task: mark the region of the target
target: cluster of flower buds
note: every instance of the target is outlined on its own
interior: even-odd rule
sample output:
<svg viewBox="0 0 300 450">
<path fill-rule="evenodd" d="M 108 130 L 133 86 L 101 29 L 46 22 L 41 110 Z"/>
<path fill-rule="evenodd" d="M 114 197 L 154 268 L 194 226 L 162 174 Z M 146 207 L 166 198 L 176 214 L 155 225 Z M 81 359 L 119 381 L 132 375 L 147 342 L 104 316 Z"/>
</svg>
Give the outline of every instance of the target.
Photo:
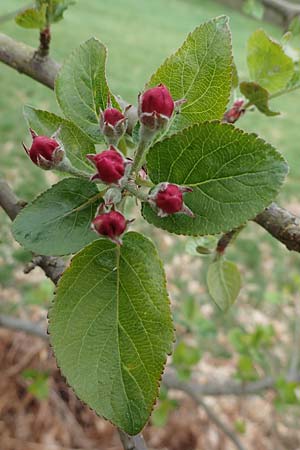
<svg viewBox="0 0 300 450">
<path fill-rule="evenodd" d="M 122 244 L 121 236 L 126 230 L 128 222 L 125 218 L 123 214 L 117 211 L 112 210 L 108 212 L 101 212 L 97 215 L 92 222 L 92 229 L 100 235 L 108 238 L 118 245 Z"/>
<path fill-rule="evenodd" d="M 117 150 L 112 144 L 108 149 L 100 153 L 96 154 L 88 154 L 87 157 L 95 166 L 97 170 L 97 173 L 91 177 L 91 180 L 99 180 L 107 184 L 115 184 L 122 187 L 122 182 L 127 179 L 131 163 L 131 160 L 124 157 L 122 153 Z"/>
<path fill-rule="evenodd" d="M 45 170 L 56 168 L 60 165 L 65 158 L 65 153 L 63 148 L 60 144 L 56 139 L 58 132 L 57 132 L 51 137 L 41 135 L 37 135 L 35 131 L 30 128 L 30 132 L 32 137 L 32 144 L 30 148 L 27 148 L 23 142 L 23 146 L 27 154 L 30 158 L 34 164 Z"/>
<path fill-rule="evenodd" d="M 234 103 L 232 107 L 224 114 L 223 121 L 225 123 L 234 123 L 245 113 L 244 102 L 245 104 L 244 99 L 237 99 Z"/>
<path fill-rule="evenodd" d="M 156 186 L 151 193 L 148 198 L 149 202 L 157 211 L 158 217 L 166 217 L 169 215 L 177 213 L 182 213 L 187 215 L 190 217 L 194 217 L 194 213 L 184 204 L 183 195 L 185 193 L 192 192 L 191 188 L 165 182 L 166 183 L 161 183 Z"/>
<path fill-rule="evenodd" d="M 120 140 L 126 132 L 128 119 L 121 111 L 116 108 L 112 107 L 110 97 L 108 99 L 108 105 L 105 110 L 100 112 L 100 129 L 106 140 L 109 145 L 118 145 Z"/>
<path fill-rule="evenodd" d="M 147 129 L 153 132 L 165 129 L 173 115 L 175 109 L 177 108 L 186 101 L 185 98 L 174 102 L 174 101 L 167 87 L 162 83 L 157 86 L 149 89 L 139 96 L 138 103 L 138 116 L 141 124 Z"/>
</svg>

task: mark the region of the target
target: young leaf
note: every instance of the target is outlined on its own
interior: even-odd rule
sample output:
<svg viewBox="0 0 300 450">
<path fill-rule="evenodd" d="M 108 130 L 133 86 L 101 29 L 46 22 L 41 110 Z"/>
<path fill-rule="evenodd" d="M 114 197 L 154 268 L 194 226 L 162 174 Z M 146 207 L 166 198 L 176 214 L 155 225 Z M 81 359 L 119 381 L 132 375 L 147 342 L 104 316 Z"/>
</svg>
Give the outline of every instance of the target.
<svg viewBox="0 0 300 450">
<path fill-rule="evenodd" d="M 57 99 L 60 106 L 66 117 L 72 121 L 90 137 L 95 143 L 104 142 L 99 127 L 99 108 L 106 109 L 109 91 L 106 79 L 105 70 L 107 50 L 105 46 L 95 38 L 91 38 L 74 51 L 64 64 L 57 77 L 55 88 Z"/>
<path fill-rule="evenodd" d="M 221 16 L 202 25 L 189 34 L 186 40 L 176 53 L 168 58 L 151 78 L 147 85 L 147 88 L 163 83 L 168 87 L 175 100 L 184 98 L 188 101 L 181 107 L 181 113 L 175 117 L 172 129 L 180 129 L 195 123 L 202 122 L 206 120 L 219 119 L 223 116 L 229 99 L 231 87 L 232 69 L 231 37 L 227 17 Z"/>
<path fill-rule="evenodd" d="M 52 0 L 50 3 L 50 7 L 49 14 L 51 23 L 55 23 L 63 19 L 63 15 L 66 10 L 67 10 L 69 6 L 74 5 L 76 2 L 73 0 Z"/>
<path fill-rule="evenodd" d="M 268 103 L 269 103 L 269 94 L 267 90 L 258 84 L 253 82 L 241 82 L 240 85 L 240 91 L 252 104 L 256 106 L 258 110 L 267 116 L 275 116 L 280 114 L 279 112 L 275 112 L 270 110 Z"/>
<path fill-rule="evenodd" d="M 39 134 L 50 136 L 56 132 L 60 128 L 58 139 L 63 145 L 67 156 L 75 167 L 81 170 L 92 170 L 91 165 L 87 162 L 86 154 L 95 152 L 95 146 L 88 136 L 81 131 L 75 124 L 52 113 L 45 111 L 36 109 L 30 106 L 25 106 L 24 110 L 24 114 L 29 126 L 35 130 Z"/>
<path fill-rule="evenodd" d="M 263 18 L 264 12 L 264 7 L 260 0 L 246 0 L 243 5 L 243 9 L 244 13 L 249 15 L 255 18 L 256 19 L 260 20 Z"/>
<path fill-rule="evenodd" d="M 234 229 L 248 220 L 253 218 L 262 210 L 269 205 L 279 191 L 287 172 L 287 164 L 281 155 L 271 146 L 253 134 L 248 134 L 230 125 L 212 122 L 192 126 L 157 143 L 149 150 L 147 158 L 147 165 L 149 176 L 155 184 L 166 181 L 180 185 L 191 186 L 194 192 L 185 194 L 184 199 L 186 204 L 195 213 L 195 219 L 180 213 L 163 218 L 158 217 L 156 212 L 147 204 L 143 204 L 143 214 L 146 220 L 158 227 L 177 234 L 192 235 L 202 235 L 215 234 Z"/>
<path fill-rule="evenodd" d="M 39 8 L 29 8 L 22 12 L 18 14 L 15 18 L 16 23 L 20 26 L 24 28 L 35 29 L 43 29 L 46 25 L 46 14 L 47 6 L 48 5 L 44 4 Z"/>
<path fill-rule="evenodd" d="M 237 267 L 233 262 L 227 261 L 222 257 L 219 257 L 218 259 L 210 264 L 207 275 L 207 284 L 209 293 L 215 303 L 222 311 L 226 312 L 235 301 L 241 288 L 241 278 L 240 273 Z"/>
<path fill-rule="evenodd" d="M 173 327 L 170 312 L 170 307 L 162 265 L 152 242 L 138 233 L 130 232 L 125 235 L 121 247 L 107 240 L 101 239 L 94 242 L 73 258 L 70 268 L 64 273 L 58 286 L 55 302 L 50 312 L 50 322 L 49 329 L 51 341 L 58 363 L 65 377 L 80 399 L 86 403 L 98 413 L 126 432 L 132 435 L 137 434 L 147 422 L 157 395 L 161 374 L 173 341 Z"/>
<path fill-rule="evenodd" d="M 256 30 L 250 37 L 248 44 L 248 52 L 247 59 L 249 71 L 251 79 L 266 89 L 271 93 L 273 93 L 285 88 L 287 84 L 293 75 L 294 69 L 294 64 L 291 58 L 285 54 L 283 49 L 280 44 L 271 39 L 263 30 Z"/>
<path fill-rule="evenodd" d="M 15 220 L 12 227 L 14 236 L 17 241 L 26 248 L 38 254 L 56 256 L 64 255 L 76 252 L 89 243 L 97 238 L 97 235 L 90 229 L 90 225 L 99 204 L 99 192 L 96 185 L 84 179 L 74 178 L 66 178 L 61 181 L 43 193 L 21 211 Z"/>
</svg>

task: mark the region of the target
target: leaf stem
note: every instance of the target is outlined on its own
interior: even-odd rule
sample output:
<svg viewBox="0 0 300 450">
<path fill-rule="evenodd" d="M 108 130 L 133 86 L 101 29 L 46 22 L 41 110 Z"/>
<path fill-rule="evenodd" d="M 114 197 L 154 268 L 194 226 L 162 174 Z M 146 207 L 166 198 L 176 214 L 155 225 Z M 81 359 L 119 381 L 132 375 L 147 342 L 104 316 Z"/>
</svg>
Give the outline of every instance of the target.
<svg viewBox="0 0 300 450">
<path fill-rule="evenodd" d="M 216 259 L 217 259 L 224 254 L 226 249 L 230 243 L 231 243 L 236 239 L 238 235 L 242 230 L 245 226 L 246 225 L 243 225 L 239 227 L 223 234 L 219 240 L 216 247 Z"/>
<path fill-rule="evenodd" d="M 131 193 L 140 200 L 144 202 L 146 202 L 148 199 L 148 195 L 142 192 L 135 186 L 129 183 L 128 182 L 125 186 L 125 189 L 129 192 Z"/>
</svg>

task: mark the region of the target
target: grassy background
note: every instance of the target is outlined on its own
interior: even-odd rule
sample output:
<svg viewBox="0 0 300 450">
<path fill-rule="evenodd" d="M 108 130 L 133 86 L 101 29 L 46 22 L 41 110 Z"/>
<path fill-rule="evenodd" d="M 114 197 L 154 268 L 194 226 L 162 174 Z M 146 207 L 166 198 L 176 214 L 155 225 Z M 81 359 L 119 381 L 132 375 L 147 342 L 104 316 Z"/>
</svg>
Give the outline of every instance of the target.
<svg viewBox="0 0 300 450">
<path fill-rule="evenodd" d="M 166 57 L 180 46 L 188 32 L 203 22 L 217 15 L 225 14 L 230 17 L 234 54 L 241 79 L 247 79 L 246 54 L 246 42 L 251 33 L 261 26 L 276 39 L 282 34 L 279 28 L 253 19 L 211 0 L 114 0 L 110 2 L 102 0 L 78 0 L 76 5 L 70 8 L 65 15 L 65 20 L 53 26 L 52 56 L 61 62 L 83 41 L 92 36 L 96 37 L 106 44 L 109 50 L 108 67 L 108 77 L 111 89 L 135 104 L 138 93 L 150 76 Z M 53 92 L 41 85 L 1 64 L 0 69 L 0 83 L 1 87 L 0 106 L 1 117 L 0 124 L 1 145 L 0 158 L 0 174 L 4 176 L 23 198 L 30 199 L 45 188 L 53 179 L 30 163 L 21 146 L 22 139 L 29 144 L 29 136 L 22 114 L 23 105 L 27 104 L 59 113 Z M 293 277 L 299 263 L 296 255 L 292 255 L 285 251 L 282 246 L 262 232 L 262 243 L 257 241 L 257 226 L 250 224 L 248 232 L 242 234 L 232 255 L 243 266 L 249 268 L 245 276 L 252 287 L 248 293 L 256 302 L 263 297 L 272 283 L 276 285 L 280 292 L 284 283 L 289 283 L 289 277 Z M 290 175 L 281 195 L 281 202 L 297 204 L 295 200 L 298 196 L 298 182 L 300 173 L 299 118 L 300 91 L 277 99 L 272 104 L 273 109 L 281 111 L 282 115 L 277 118 L 268 118 L 256 112 L 247 114 L 238 125 L 257 133 L 269 141 L 284 153 L 291 167 Z M 37 31 L 20 29 L 13 21 L 2 24 L 1 31 L 36 47 L 38 40 Z M 7 253 L 5 243 L 9 238 L 9 229 L 4 224 L 9 222 L 0 211 L 1 238 L 4 244 L 0 248 L 0 256 Z M 1 0 L 0 11 L 1 15 L 23 6 L 26 2 L 19 0 Z M 183 252 L 185 243 L 180 240 L 164 255 L 166 260 L 170 259 L 178 252 Z M 5 258 L 11 262 L 0 270 L 0 281 L 7 280 L 8 273 L 12 273 L 14 259 Z M 264 273 L 267 257 L 273 264 L 267 280 Z M 14 256 L 22 261 L 27 258 L 22 252 Z M 42 299 L 48 295 L 48 288 L 41 293 Z M 263 242 L 268 244 L 267 250 Z"/>
</svg>

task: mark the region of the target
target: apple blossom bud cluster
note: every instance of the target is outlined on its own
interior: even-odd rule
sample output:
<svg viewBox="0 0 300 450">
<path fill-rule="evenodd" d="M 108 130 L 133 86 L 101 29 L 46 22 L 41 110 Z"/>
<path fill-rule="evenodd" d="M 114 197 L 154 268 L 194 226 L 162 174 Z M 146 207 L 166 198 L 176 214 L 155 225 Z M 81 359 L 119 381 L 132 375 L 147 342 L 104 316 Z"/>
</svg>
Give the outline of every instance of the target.
<svg viewBox="0 0 300 450">
<path fill-rule="evenodd" d="M 45 170 L 52 169 L 56 167 L 62 162 L 65 157 L 65 153 L 64 150 L 54 137 L 49 137 L 41 135 L 37 135 L 34 130 L 30 128 L 30 132 L 32 137 L 32 143 L 29 149 L 23 144 L 24 149 L 34 164 Z"/>
<path fill-rule="evenodd" d="M 158 217 L 166 217 L 169 215 L 177 213 L 182 213 L 187 215 L 191 217 L 195 217 L 193 213 L 184 203 L 183 194 L 190 192 L 193 192 L 191 188 L 165 182 L 160 184 L 156 186 L 149 196 L 148 199 L 150 203 L 157 211 Z"/>
<path fill-rule="evenodd" d="M 245 113 L 244 102 L 245 104 L 244 99 L 237 99 L 234 103 L 232 107 L 225 113 L 223 118 L 223 122 L 228 123 L 234 123 Z"/>
</svg>

